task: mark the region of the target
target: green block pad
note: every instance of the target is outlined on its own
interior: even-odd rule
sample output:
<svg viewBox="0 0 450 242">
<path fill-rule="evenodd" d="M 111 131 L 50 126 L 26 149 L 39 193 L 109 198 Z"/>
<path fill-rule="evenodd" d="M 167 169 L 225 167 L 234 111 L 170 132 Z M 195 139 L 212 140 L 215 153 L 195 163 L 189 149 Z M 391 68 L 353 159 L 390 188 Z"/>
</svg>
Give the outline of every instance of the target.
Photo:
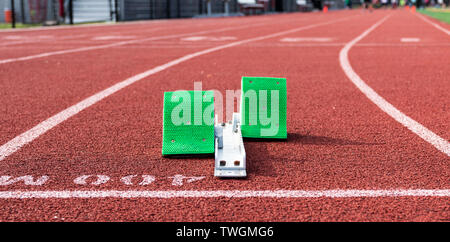
<svg viewBox="0 0 450 242">
<path fill-rule="evenodd" d="M 286 78 L 255 77 L 242 77 L 241 120 L 242 137 L 257 138 L 286 139 L 287 137 L 286 115 L 287 99 L 287 95 Z"/>
<path fill-rule="evenodd" d="M 163 123 L 163 134 L 162 155 L 201 154 L 214 153 L 215 149 L 214 136 L 214 91 L 177 91 L 175 92 L 164 92 Z"/>
</svg>

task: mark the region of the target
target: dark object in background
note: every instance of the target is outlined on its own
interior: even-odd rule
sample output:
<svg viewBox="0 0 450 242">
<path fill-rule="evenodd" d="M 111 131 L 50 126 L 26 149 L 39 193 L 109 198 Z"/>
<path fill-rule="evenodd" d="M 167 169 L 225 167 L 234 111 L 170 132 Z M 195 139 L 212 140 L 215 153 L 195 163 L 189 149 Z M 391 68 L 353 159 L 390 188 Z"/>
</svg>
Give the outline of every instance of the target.
<svg viewBox="0 0 450 242">
<path fill-rule="evenodd" d="M 73 24 L 73 0 L 69 0 L 68 10 L 69 14 L 69 22 L 72 26 Z"/>
<path fill-rule="evenodd" d="M 61 18 L 65 18 L 64 2 L 64 0 L 59 0 L 58 16 Z"/>
<path fill-rule="evenodd" d="M 422 6 L 422 0 L 417 0 L 416 3 L 416 7 L 419 8 Z"/>
<path fill-rule="evenodd" d="M 313 6 L 316 10 L 317 9 L 322 10 L 323 9 L 323 5 L 322 0 L 312 0 Z"/>
<path fill-rule="evenodd" d="M 14 0 L 12 0 L 10 1 L 11 5 L 11 18 L 12 28 L 15 28 L 15 21 L 16 23 L 15 16 L 15 11 Z"/>
</svg>

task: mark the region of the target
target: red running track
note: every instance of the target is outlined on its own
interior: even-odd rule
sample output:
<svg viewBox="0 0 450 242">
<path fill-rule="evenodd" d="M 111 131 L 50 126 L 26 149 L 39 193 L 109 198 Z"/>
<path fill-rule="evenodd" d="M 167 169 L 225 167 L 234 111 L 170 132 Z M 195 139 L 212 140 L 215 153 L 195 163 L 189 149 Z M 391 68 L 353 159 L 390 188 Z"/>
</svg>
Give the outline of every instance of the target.
<svg viewBox="0 0 450 242">
<path fill-rule="evenodd" d="M 368 12 L 350 11 L 304 14 L 290 14 L 241 18 L 166 21 L 77 28 L 14 32 L 0 32 L 0 37 L 48 35 L 53 37 L 0 47 L 0 59 L 10 59 L 63 50 L 135 40 L 139 41 L 98 49 L 86 50 L 0 64 L 2 115 L 0 119 L 0 144 L 6 144 L 46 119 L 118 82 L 186 55 L 214 47 L 268 35 L 269 38 L 257 39 L 195 57 L 144 78 L 95 103 L 34 139 L 0 161 L 0 220 L 7 221 L 375 221 L 449 221 L 450 172 L 448 156 L 382 111 L 354 86 L 341 68 L 338 54 L 345 45 L 387 16 L 386 20 L 355 45 L 349 52 L 349 60 L 355 72 L 380 95 L 397 108 L 448 142 L 449 68 L 439 68 L 439 62 L 450 52 L 449 35 L 409 12 L 397 10 Z M 162 95 L 164 91 L 193 88 L 193 81 L 202 81 L 204 89 L 238 90 L 242 75 L 287 77 L 288 81 L 288 140 L 284 142 L 245 142 L 249 178 L 242 180 L 222 180 L 213 177 L 213 158 L 170 159 L 161 157 Z M 35 185 L 7 180 L 27 175 L 35 177 Z M 216 39 L 190 41 L 182 38 L 205 35 Z M 270 35 L 300 27 L 298 31 L 274 36 Z M 418 38 L 419 42 L 402 42 L 401 38 Z M 286 42 L 286 38 L 307 38 L 296 42 Z M 82 176 L 101 175 L 98 180 L 92 176 L 83 181 Z M 313 38 L 323 38 L 320 43 Z"/>
</svg>

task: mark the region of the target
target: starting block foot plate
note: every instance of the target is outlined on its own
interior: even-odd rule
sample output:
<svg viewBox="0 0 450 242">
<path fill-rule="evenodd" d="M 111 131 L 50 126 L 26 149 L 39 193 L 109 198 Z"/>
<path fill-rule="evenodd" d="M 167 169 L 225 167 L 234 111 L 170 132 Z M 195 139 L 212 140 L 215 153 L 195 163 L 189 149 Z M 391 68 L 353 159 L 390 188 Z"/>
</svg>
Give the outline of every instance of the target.
<svg viewBox="0 0 450 242">
<path fill-rule="evenodd" d="M 286 122 L 287 104 L 287 95 L 286 78 L 254 77 L 242 77 L 241 106 L 241 118 L 242 136 L 250 138 L 287 139 L 287 126 Z"/>
<path fill-rule="evenodd" d="M 174 92 L 164 92 L 163 134 L 162 155 L 169 155 L 204 154 L 214 153 L 214 91 L 178 91 Z"/>
</svg>

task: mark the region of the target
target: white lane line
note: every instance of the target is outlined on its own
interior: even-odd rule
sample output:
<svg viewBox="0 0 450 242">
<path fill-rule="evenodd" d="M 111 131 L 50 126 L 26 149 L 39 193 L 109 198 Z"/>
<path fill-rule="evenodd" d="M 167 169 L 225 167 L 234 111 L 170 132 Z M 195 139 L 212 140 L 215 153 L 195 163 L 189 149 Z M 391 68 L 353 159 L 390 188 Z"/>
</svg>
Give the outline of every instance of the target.
<svg viewBox="0 0 450 242">
<path fill-rule="evenodd" d="M 438 24 L 431 21 L 425 17 L 420 14 L 416 14 L 416 16 L 417 16 L 426 22 L 438 29 L 442 31 L 448 35 L 450 35 L 450 30 L 446 29 Z"/>
<path fill-rule="evenodd" d="M 403 42 L 420 42 L 420 38 L 408 38 L 404 37 L 406 38 L 401 38 L 400 41 Z"/>
<path fill-rule="evenodd" d="M 85 34 L 81 34 L 79 35 L 67 35 L 63 37 L 50 38 L 44 39 L 33 39 L 33 38 L 22 40 L 24 41 L 20 41 L 12 42 L 14 41 L 0 43 L 0 46 L 7 46 L 23 44 L 30 43 L 46 43 L 46 44 L 51 41 L 58 42 L 56 41 L 66 40 L 70 40 L 78 38 L 82 38 L 89 35 Z M 36 46 L 31 46 L 34 48 L 36 48 Z M 23 48 L 23 46 L 20 46 L 20 48 Z M 68 42 L 63 42 L 66 43 Z"/>
<path fill-rule="evenodd" d="M 450 43 L 425 43 L 421 42 L 423 43 L 413 43 L 407 44 L 397 43 L 361 43 L 355 44 L 355 46 L 359 46 L 378 47 L 392 46 L 405 47 L 427 47 L 446 46 L 450 46 Z"/>
<path fill-rule="evenodd" d="M 160 198 L 164 199 L 173 198 L 214 198 L 218 197 L 239 198 L 356 198 L 361 197 L 365 198 L 369 197 L 450 197 L 450 190 L 448 190 L 399 189 L 397 190 L 319 190 L 315 191 L 301 190 L 228 190 L 206 191 L 185 190 L 183 191 L 157 191 L 135 190 L 130 191 L 108 190 L 101 190 L 49 191 L 0 191 L 0 199 L 26 199 L 35 198 L 39 199 L 60 198 L 151 198 Z"/>
<path fill-rule="evenodd" d="M 221 36 L 217 37 L 211 36 L 194 36 L 190 37 L 182 38 L 181 41 L 223 41 L 236 40 L 237 38 L 233 36 Z"/>
<path fill-rule="evenodd" d="M 281 42 L 329 42 L 333 40 L 332 38 L 322 37 L 296 37 L 292 38 L 284 38 L 279 41 Z"/>
<path fill-rule="evenodd" d="M 176 38 L 198 34 L 204 34 L 220 32 L 231 30 L 234 30 L 264 25 L 267 23 L 261 23 L 259 24 L 254 24 L 246 25 L 238 27 L 228 27 L 220 29 L 210 30 L 191 33 L 171 35 L 155 37 L 148 38 L 135 40 L 122 41 L 108 44 L 91 46 L 64 50 L 48 52 L 34 55 L 14 58 L 0 60 L 0 64 L 10 63 L 13 62 L 30 60 L 40 58 L 52 56 L 80 52 L 94 50 L 102 49 L 120 46 L 148 41 L 159 40 L 163 39 Z"/>
<path fill-rule="evenodd" d="M 289 30 L 263 36 L 248 39 L 229 43 L 190 54 L 184 56 L 131 77 L 93 95 L 66 109 L 58 113 L 25 132 L 16 137 L 0 147 L 0 161 L 18 150 L 24 145 L 32 141 L 52 128 L 101 100 L 118 91 L 134 83 L 147 77 L 184 62 L 196 57 L 235 46 L 288 34 L 321 26 L 339 22 L 355 17 L 355 16 L 338 19 L 322 23 L 305 26 Z"/>
<path fill-rule="evenodd" d="M 279 48 L 286 47 L 330 47 L 345 46 L 346 43 L 260 43 L 248 44 L 248 46 L 255 47 L 261 47 L 265 48 L 270 47 L 281 47 Z M 445 47 L 450 46 L 450 43 L 410 43 L 406 44 L 400 43 L 358 43 L 353 46 L 379 47 L 389 47 L 393 46 L 404 47 L 432 47 L 441 46 Z M 157 48 L 157 46 L 153 46 L 153 48 Z M 200 45 L 195 45 L 199 47 Z M 147 47 L 149 46 L 145 46 L 145 48 Z M 166 45 L 169 46 L 171 45 Z"/>
<path fill-rule="evenodd" d="M 32 36 L 14 35 L 7 35 L 2 38 L 5 40 L 26 40 L 35 39 L 39 40 L 46 39 L 54 39 L 54 36 L 52 35 L 38 35 Z"/>
<path fill-rule="evenodd" d="M 391 15 L 388 15 L 376 23 L 357 37 L 346 44 L 340 52 L 339 56 L 340 64 L 345 73 L 352 83 L 374 103 L 383 111 L 414 133 L 448 156 L 450 156 L 450 143 L 437 135 L 416 121 L 404 114 L 387 101 L 366 84 L 352 68 L 348 58 L 348 52 L 354 45 L 366 36 L 386 20 Z"/>
<path fill-rule="evenodd" d="M 119 35 L 107 35 L 105 36 L 101 36 L 93 37 L 92 40 L 117 40 L 130 39 L 134 39 L 137 37 L 135 36 L 131 36 L 127 35 L 129 36 Z"/>
</svg>

